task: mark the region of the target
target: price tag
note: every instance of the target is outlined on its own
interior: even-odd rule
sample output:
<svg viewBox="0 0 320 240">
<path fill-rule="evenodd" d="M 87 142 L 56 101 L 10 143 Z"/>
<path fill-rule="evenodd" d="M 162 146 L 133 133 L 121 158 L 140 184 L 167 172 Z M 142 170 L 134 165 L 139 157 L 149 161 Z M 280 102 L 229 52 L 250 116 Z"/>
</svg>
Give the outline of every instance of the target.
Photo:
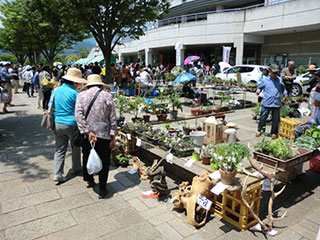
<svg viewBox="0 0 320 240">
<path fill-rule="evenodd" d="M 227 188 L 231 186 L 230 185 L 226 185 L 221 182 L 218 183 L 218 184 L 213 187 L 210 191 L 214 194 L 218 196 L 219 195 Z"/>
<path fill-rule="evenodd" d="M 210 210 L 212 203 L 213 202 L 209 200 L 205 197 L 199 194 L 197 201 L 198 206 L 199 205 L 208 211 Z"/>
<path fill-rule="evenodd" d="M 128 133 L 127 135 L 127 139 L 130 140 L 131 140 L 131 134 Z"/>
<path fill-rule="evenodd" d="M 189 160 L 183 165 L 187 167 L 191 167 L 192 165 L 195 161 L 192 159 Z"/>
<path fill-rule="evenodd" d="M 137 137 L 136 146 L 140 147 L 141 145 L 141 140 L 142 139 L 138 138 Z"/>
<path fill-rule="evenodd" d="M 166 156 L 166 161 L 171 164 L 173 164 L 173 155 L 174 154 L 170 153 Z"/>
<path fill-rule="evenodd" d="M 221 178 L 221 176 L 220 171 L 214 171 L 214 172 L 208 175 L 211 179 L 216 180 Z"/>
</svg>

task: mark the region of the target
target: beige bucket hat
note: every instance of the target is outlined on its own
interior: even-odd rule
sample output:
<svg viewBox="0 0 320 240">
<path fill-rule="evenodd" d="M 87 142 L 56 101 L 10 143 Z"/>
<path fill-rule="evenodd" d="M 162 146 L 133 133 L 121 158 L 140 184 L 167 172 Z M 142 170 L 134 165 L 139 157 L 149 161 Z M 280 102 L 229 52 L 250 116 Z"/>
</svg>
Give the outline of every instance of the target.
<svg viewBox="0 0 320 240">
<path fill-rule="evenodd" d="M 308 71 L 313 71 L 311 70 L 316 71 L 317 71 L 317 69 L 316 65 L 313 64 L 309 65 L 309 66 L 307 70 Z"/>
<path fill-rule="evenodd" d="M 62 78 L 66 80 L 78 83 L 87 83 L 87 81 L 83 78 L 82 77 L 82 73 L 80 69 L 72 67 L 74 68 L 69 68 L 67 71 L 66 76 L 65 74 Z"/>
<path fill-rule="evenodd" d="M 108 85 L 103 83 L 101 78 L 100 75 L 96 74 L 92 74 L 87 77 L 87 84 L 81 89 L 84 90 L 88 89 L 88 87 L 93 86 L 102 86 L 106 88 L 107 90 L 109 87 Z"/>
</svg>

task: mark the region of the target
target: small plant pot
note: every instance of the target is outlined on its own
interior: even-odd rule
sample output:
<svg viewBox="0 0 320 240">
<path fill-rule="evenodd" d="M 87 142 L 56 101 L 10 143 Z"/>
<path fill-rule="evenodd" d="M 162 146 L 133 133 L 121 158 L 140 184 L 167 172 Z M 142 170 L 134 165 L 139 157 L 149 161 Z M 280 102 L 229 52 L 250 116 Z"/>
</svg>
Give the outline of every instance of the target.
<svg viewBox="0 0 320 240">
<path fill-rule="evenodd" d="M 124 124 L 125 118 L 123 117 L 121 117 L 117 119 L 117 126 L 122 126 Z"/>
<path fill-rule="evenodd" d="M 132 121 L 135 122 L 142 121 L 142 118 L 136 117 L 138 118 L 132 118 Z"/>
<path fill-rule="evenodd" d="M 210 165 L 210 161 L 211 157 L 206 157 L 202 156 L 201 158 L 202 160 L 202 164 L 206 165 Z"/>
<path fill-rule="evenodd" d="M 176 109 L 175 111 L 171 111 L 170 114 L 171 119 L 172 119 L 176 120 L 178 117 L 178 112 Z"/>
<path fill-rule="evenodd" d="M 237 173 L 236 171 L 232 172 L 226 172 L 220 169 L 219 169 L 221 177 L 221 182 L 226 185 L 232 185 L 234 181 L 234 179 Z"/>
<path fill-rule="evenodd" d="M 199 109 L 191 109 L 191 114 L 192 116 L 196 116 L 199 115 Z"/>
<path fill-rule="evenodd" d="M 190 134 L 191 138 L 193 139 L 193 143 L 198 146 L 202 146 L 204 141 L 204 138 L 206 134 L 206 132 L 200 131 L 192 131 Z M 209 162 L 208 166 L 210 164 Z"/>
<path fill-rule="evenodd" d="M 200 109 L 198 111 L 198 115 L 204 115 L 204 110 Z"/>
<path fill-rule="evenodd" d="M 145 122 L 149 122 L 150 120 L 150 115 L 144 115 L 143 118 L 144 123 Z"/>
<path fill-rule="evenodd" d="M 193 160 L 196 161 L 200 161 L 200 154 L 198 153 L 193 153 L 192 156 Z"/>
<path fill-rule="evenodd" d="M 158 121 L 165 121 L 167 117 L 167 114 L 157 114 Z"/>
</svg>

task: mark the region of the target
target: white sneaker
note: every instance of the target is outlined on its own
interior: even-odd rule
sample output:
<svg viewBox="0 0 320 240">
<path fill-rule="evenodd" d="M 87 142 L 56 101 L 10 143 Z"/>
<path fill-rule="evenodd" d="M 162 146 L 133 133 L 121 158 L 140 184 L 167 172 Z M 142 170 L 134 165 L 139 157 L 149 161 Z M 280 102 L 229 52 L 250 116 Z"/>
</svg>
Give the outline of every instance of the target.
<svg viewBox="0 0 320 240">
<path fill-rule="evenodd" d="M 64 176 L 60 175 L 54 175 L 54 176 L 53 180 L 59 182 L 65 182 L 66 180 L 66 178 Z"/>
</svg>

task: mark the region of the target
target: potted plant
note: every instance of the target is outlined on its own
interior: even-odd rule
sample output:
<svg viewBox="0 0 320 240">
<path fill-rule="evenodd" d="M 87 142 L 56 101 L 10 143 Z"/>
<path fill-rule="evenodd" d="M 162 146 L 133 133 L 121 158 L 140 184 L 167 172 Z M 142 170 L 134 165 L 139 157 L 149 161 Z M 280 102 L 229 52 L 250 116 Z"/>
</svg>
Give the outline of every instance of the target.
<svg viewBox="0 0 320 240">
<path fill-rule="evenodd" d="M 229 109 L 228 106 L 225 105 L 230 102 L 231 99 L 232 101 L 232 98 L 227 96 L 226 97 L 224 92 L 218 92 L 217 94 L 219 97 L 220 103 L 217 105 L 215 110 L 212 111 L 217 112 L 223 112 L 228 110 Z"/>
<path fill-rule="evenodd" d="M 173 119 L 177 119 L 178 111 L 179 110 L 183 111 L 182 105 L 180 101 L 180 95 L 176 93 L 172 93 L 174 94 L 169 95 L 169 107 L 173 110 L 170 113 L 170 114 Z"/>
<path fill-rule="evenodd" d="M 218 163 L 220 169 L 219 169 L 221 176 L 221 181 L 223 184 L 230 185 L 233 183 L 235 177 L 237 172 L 237 168 L 238 164 L 242 161 L 244 157 L 251 158 L 250 150 L 249 149 L 246 145 L 237 143 L 230 143 L 228 144 L 219 144 L 215 146 L 215 149 L 212 158 L 213 161 Z"/>
<path fill-rule="evenodd" d="M 196 148 L 195 146 L 194 151 L 192 155 L 192 157 L 194 161 L 200 161 L 201 148 L 197 147 Z"/>
<path fill-rule="evenodd" d="M 206 106 L 204 113 L 204 114 L 208 114 L 212 113 L 213 109 L 212 111 L 212 107 L 213 106 L 210 105 Z"/>
<path fill-rule="evenodd" d="M 139 109 L 141 105 L 141 104 L 145 103 L 145 102 L 144 98 L 140 97 L 136 97 L 135 99 L 129 101 L 129 111 L 134 114 L 134 118 L 132 118 L 132 122 L 133 120 L 134 122 L 138 120 L 141 120 L 141 118 L 138 118 Z"/>
<path fill-rule="evenodd" d="M 150 112 L 152 111 L 153 107 L 152 102 L 148 102 L 150 103 L 146 103 L 144 106 L 144 108 L 143 108 L 146 114 L 144 115 L 143 116 L 143 121 L 145 122 L 149 122 L 150 120 Z"/>
<path fill-rule="evenodd" d="M 119 118 L 117 120 L 117 125 L 119 126 L 123 125 L 125 118 L 123 115 L 123 114 L 128 112 L 129 111 L 128 102 L 128 98 L 126 96 L 122 95 L 117 95 L 115 99 L 115 107 L 119 112 Z"/>
<path fill-rule="evenodd" d="M 261 107 L 262 104 L 261 103 L 257 103 L 255 107 L 251 109 L 253 120 L 258 120 L 260 115 Z"/>
<path fill-rule="evenodd" d="M 127 167 L 129 164 L 129 160 L 133 157 L 130 154 L 120 153 L 116 155 L 114 159 L 115 161 L 116 166 Z"/>
<path fill-rule="evenodd" d="M 201 149 L 201 155 L 202 163 L 205 165 L 210 165 L 210 160 L 212 156 L 212 155 L 214 152 L 214 146 L 212 145 L 203 145 Z"/>
</svg>

